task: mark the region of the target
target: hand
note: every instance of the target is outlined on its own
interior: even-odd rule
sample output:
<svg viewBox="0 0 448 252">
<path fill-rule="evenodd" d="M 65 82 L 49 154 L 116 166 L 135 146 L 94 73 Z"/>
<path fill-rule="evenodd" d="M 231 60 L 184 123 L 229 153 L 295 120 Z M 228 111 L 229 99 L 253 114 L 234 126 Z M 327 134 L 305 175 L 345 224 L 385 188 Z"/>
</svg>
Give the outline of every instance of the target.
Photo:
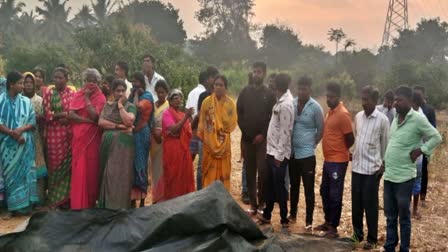
<svg viewBox="0 0 448 252">
<path fill-rule="evenodd" d="M 25 140 L 23 136 L 20 136 L 17 141 L 19 144 L 24 144 L 25 142 Z"/>
<path fill-rule="evenodd" d="M 380 180 L 382 177 L 385 171 L 385 167 L 384 163 L 383 163 L 380 168 L 375 174 L 378 180 Z"/>
<path fill-rule="evenodd" d="M 142 88 L 138 88 L 137 91 L 137 93 L 139 96 L 143 95 L 143 94 L 145 90 Z"/>
<path fill-rule="evenodd" d="M 275 165 L 278 169 L 280 167 L 281 163 L 281 161 L 275 159 L 274 162 Z"/>
<path fill-rule="evenodd" d="M 123 105 L 125 102 L 127 98 L 123 95 L 124 96 L 120 97 L 119 101 L 118 99 L 118 104 Z"/>
<path fill-rule="evenodd" d="M 128 128 L 128 127 L 122 124 L 117 124 L 115 128 L 119 130 L 124 130 Z"/>
<path fill-rule="evenodd" d="M 17 141 L 21 136 L 21 134 L 17 134 L 19 133 L 15 130 L 10 130 L 9 133 L 10 137 L 11 137 Z"/>
<path fill-rule="evenodd" d="M 264 136 L 261 134 L 260 134 L 256 136 L 253 141 L 253 144 L 259 144 L 263 142 L 264 140 Z"/>
<path fill-rule="evenodd" d="M 194 113 L 194 109 L 192 106 L 191 108 L 187 108 L 185 112 L 185 114 L 187 117 L 191 117 Z"/>
<path fill-rule="evenodd" d="M 412 151 L 411 150 L 410 156 L 412 161 L 415 162 L 419 156 L 423 154 L 420 148 L 416 149 Z"/>
<path fill-rule="evenodd" d="M 58 120 L 60 121 L 59 122 L 63 125 L 67 125 L 71 122 L 66 118 L 62 118 Z"/>
<path fill-rule="evenodd" d="M 93 92 L 93 90 L 89 88 L 86 88 L 84 91 L 84 95 L 86 98 L 90 98 Z"/>
</svg>

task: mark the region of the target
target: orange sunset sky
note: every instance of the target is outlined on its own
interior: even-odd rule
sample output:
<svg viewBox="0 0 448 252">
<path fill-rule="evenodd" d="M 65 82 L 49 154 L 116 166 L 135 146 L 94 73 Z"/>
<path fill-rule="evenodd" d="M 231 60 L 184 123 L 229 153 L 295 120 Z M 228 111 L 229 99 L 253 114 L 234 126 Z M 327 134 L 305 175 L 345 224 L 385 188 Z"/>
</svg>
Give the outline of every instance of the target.
<svg viewBox="0 0 448 252">
<path fill-rule="evenodd" d="M 327 31 L 331 28 L 342 28 L 347 34 L 349 38 L 353 38 L 357 43 L 357 48 L 367 48 L 376 51 L 381 42 L 387 8 L 389 0 L 255 0 L 256 5 L 254 9 L 255 15 L 253 22 L 262 25 L 268 23 L 278 23 L 287 25 L 294 29 L 304 43 L 321 44 L 325 46 L 327 50 L 334 52 L 334 45 L 327 41 Z M 409 0 L 409 27 L 414 28 L 417 22 L 422 18 L 431 18 L 439 16 L 443 20 L 448 20 L 448 0 Z M 162 2 L 170 2 L 180 10 L 180 16 L 184 21 L 184 27 L 189 38 L 201 33 L 202 28 L 195 18 L 195 13 L 199 7 L 196 0 L 162 0 Z M 90 0 L 69 0 L 69 4 L 72 8 L 71 16 L 78 12 L 83 4 L 90 4 Z M 28 10 L 34 8 L 38 4 L 38 0 L 24 0 Z"/>
</svg>

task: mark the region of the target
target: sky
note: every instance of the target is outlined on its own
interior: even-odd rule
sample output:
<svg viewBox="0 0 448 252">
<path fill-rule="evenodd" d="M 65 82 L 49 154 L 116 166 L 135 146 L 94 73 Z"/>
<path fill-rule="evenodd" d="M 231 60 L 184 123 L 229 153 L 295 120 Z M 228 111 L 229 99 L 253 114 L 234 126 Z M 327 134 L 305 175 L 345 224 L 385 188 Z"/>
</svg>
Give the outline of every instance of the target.
<svg viewBox="0 0 448 252">
<path fill-rule="evenodd" d="M 357 44 L 356 48 L 367 48 L 375 51 L 380 46 L 382 37 L 387 10 L 389 0 L 255 0 L 253 22 L 261 26 L 272 23 L 276 23 L 289 26 L 298 34 L 300 39 L 306 44 L 317 44 L 324 45 L 327 50 L 334 52 L 334 44 L 327 40 L 327 31 L 331 28 L 342 28 L 349 38 L 354 39 Z M 448 0 L 408 0 L 409 10 L 409 24 L 411 28 L 415 28 L 417 22 L 424 18 L 433 18 L 438 16 L 443 20 L 448 20 Z M 195 12 L 198 11 L 199 6 L 196 0 L 162 0 L 162 2 L 171 2 L 179 11 L 180 16 L 184 21 L 184 28 L 187 32 L 187 37 L 192 38 L 196 35 L 200 35 L 203 30 L 201 25 L 195 18 Z M 72 15 L 78 12 L 83 4 L 90 4 L 91 0 L 69 0 L 68 5 L 72 7 Z M 39 4 L 38 0 L 21 0 L 27 4 L 26 10 L 34 9 Z"/>
</svg>

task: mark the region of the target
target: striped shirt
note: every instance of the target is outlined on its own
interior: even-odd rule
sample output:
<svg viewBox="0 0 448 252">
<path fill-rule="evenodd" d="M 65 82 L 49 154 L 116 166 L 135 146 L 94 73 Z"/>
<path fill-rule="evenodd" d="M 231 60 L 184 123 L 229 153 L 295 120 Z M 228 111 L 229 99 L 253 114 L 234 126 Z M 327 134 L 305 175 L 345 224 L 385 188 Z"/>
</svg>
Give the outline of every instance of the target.
<svg viewBox="0 0 448 252">
<path fill-rule="evenodd" d="M 297 159 L 302 159 L 316 155 L 315 154 L 316 146 L 322 138 L 324 125 L 324 117 L 322 108 L 317 101 L 310 97 L 310 98 L 305 105 L 301 113 L 299 115 L 298 108 L 298 98 L 294 98 L 294 108 L 295 112 L 294 123 L 292 138 L 292 143 L 294 158 Z"/>
<path fill-rule="evenodd" d="M 371 115 L 366 117 L 364 110 L 358 113 L 355 118 L 355 147 L 353 155 L 352 167 L 352 171 L 359 174 L 367 175 L 371 175 L 379 170 L 383 162 L 389 137 L 389 121 L 387 117 L 376 108 Z"/>
</svg>

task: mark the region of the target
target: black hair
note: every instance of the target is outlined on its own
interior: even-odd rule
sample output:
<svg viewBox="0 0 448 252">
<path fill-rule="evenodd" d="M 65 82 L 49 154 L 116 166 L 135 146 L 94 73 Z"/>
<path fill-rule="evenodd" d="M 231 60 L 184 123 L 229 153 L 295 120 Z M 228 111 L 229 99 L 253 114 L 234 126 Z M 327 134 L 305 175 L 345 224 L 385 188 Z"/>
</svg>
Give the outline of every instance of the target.
<svg viewBox="0 0 448 252">
<path fill-rule="evenodd" d="M 127 86 L 124 80 L 118 79 L 114 79 L 111 84 L 111 87 L 112 91 L 115 91 L 117 87 L 118 88 L 120 86 L 124 87 L 126 91 L 127 87 Z"/>
<path fill-rule="evenodd" d="M 137 80 L 138 81 L 144 86 L 145 86 L 145 75 L 141 72 L 135 72 L 134 74 L 133 72 L 132 78 Z"/>
<path fill-rule="evenodd" d="M 253 69 L 260 68 L 261 68 L 264 73 L 266 73 L 267 69 L 267 67 L 266 63 L 259 61 L 255 62 L 254 62 L 252 66 Z"/>
<path fill-rule="evenodd" d="M 300 86 L 305 86 L 310 88 L 312 85 L 312 79 L 309 77 L 305 75 L 305 76 L 300 77 L 297 82 L 297 85 Z"/>
<path fill-rule="evenodd" d="M 424 95 L 425 93 L 425 87 L 421 86 L 414 86 L 413 89 L 416 90 L 421 91 Z"/>
<path fill-rule="evenodd" d="M 341 97 L 341 86 L 337 83 L 333 81 L 332 81 L 328 83 L 326 87 L 327 92 L 331 92 L 332 93 L 339 97 Z"/>
<path fill-rule="evenodd" d="M 392 90 L 388 90 L 384 95 L 384 97 L 386 100 L 393 101 L 394 99 L 395 94 L 394 93 Z"/>
<path fill-rule="evenodd" d="M 161 88 L 164 89 L 168 94 L 169 92 L 169 87 L 166 81 L 161 79 L 162 80 L 158 80 L 155 86 L 155 90 L 159 89 L 157 88 Z"/>
<path fill-rule="evenodd" d="M 224 83 L 225 88 L 227 89 L 228 87 L 228 79 L 223 75 L 217 75 L 214 81 L 214 82 L 219 79 L 221 79 Z"/>
<path fill-rule="evenodd" d="M 66 68 L 61 67 L 57 67 L 55 70 L 54 68 L 53 75 L 57 72 L 58 72 L 62 73 L 65 79 L 68 80 L 68 72 Z"/>
<path fill-rule="evenodd" d="M 368 85 L 369 86 L 364 86 L 361 91 L 361 93 L 366 94 L 367 94 L 370 99 L 376 103 L 378 102 L 379 96 L 379 90 L 375 87 Z"/>
<path fill-rule="evenodd" d="M 200 72 L 198 79 L 199 77 L 199 83 L 205 85 L 210 75 L 209 75 L 207 71 L 204 71 Z"/>
<path fill-rule="evenodd" d="M 212 66 L 209 66 L 205 71 L 207 74 L 207 78 L 212 77 L 210 76 L 215 76 L 219 75 L 219 71 L 216 67 Z"/>
<path fill-rule="evenodd" d="M 283 93 L 287 91 L 291 82 L 291 78 L 289 75 L 284 73 L 281 73 L 276 75 L 274 82 L 275 89 Z"/>
<path fill-rule="evenodd" d="M 110 84 L 108 85 L 112 85 L 112 82 L 116 79 L 114 75 L 106 75 L 103 80 L 103 81 L 107 81 L 106 82 Z"/>
<path fill-rule="evenodd" d="M 126 62 L 122 61 L 118 61 L 116 64 L 116 66 L 118 66 L 122 69 L 124 70 L 126 78 L 128 76 L 129 68 L 128 64 Z"/>
<path fill-rule="evenodd" d="M 156 64 L 154 56 L 148 53 L 147 53 L 143 55 L 143 60 L 146 58 L 150 58 L 151 62 L 155 65 Z"/>
<path fill-rule="evenodd" d="M 45 78 L 46 74 L 44 70 L 38 67 L 35 67 L 33 70 L 33 74 L 36 75 L 36 73 L 40 73 L 41 77 L 42 75 L 43 82 L 45 82 Z"/>
<path fill-rule="evenodd" d="M 398 96 L 403 96 L 410 100 L 412 100 L 413 96 L 413 91 L 410 87 L 406 86 L 399 86 L 395 91 L 395 95 Z"/>
<path fill-rule="evenodd" d="M 23 78 L 23 76 L 20 72 L 16 71 L 12 71 L 7 74 L 7 80 L 6 84 L 7 90 L 9 90 L 11 86 L 11 85 L 16 84 L 19 80 Z"/>
</svg>

